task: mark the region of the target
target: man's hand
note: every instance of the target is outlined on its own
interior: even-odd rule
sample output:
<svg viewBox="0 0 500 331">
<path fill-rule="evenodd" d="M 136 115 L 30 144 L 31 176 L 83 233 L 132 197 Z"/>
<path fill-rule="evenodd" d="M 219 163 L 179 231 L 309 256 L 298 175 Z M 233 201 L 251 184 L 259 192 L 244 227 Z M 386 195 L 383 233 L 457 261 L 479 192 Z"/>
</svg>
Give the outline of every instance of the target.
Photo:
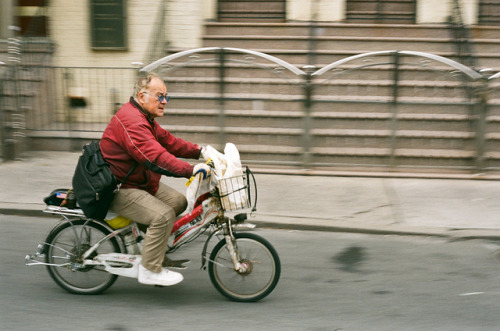
<svg viewBox="0 0 500 331">
<path fill-rule="evenodd" d="M 193 172 L 193 176 L 195 176 L 199 173 L 202 173 L 203 175 L 203 179 L 206 179 L 209 175 L 210 177 L 210 168 L 207 164 L 203 163 L 199 163 L 194 166 Z"/>
<path fill-rule="evenodd" d="M 206 161 L 208 161 L 209 158 L 207 148 L 205 147 L 203 147 L 201 148 L 200 157 Z"/>
</svg>

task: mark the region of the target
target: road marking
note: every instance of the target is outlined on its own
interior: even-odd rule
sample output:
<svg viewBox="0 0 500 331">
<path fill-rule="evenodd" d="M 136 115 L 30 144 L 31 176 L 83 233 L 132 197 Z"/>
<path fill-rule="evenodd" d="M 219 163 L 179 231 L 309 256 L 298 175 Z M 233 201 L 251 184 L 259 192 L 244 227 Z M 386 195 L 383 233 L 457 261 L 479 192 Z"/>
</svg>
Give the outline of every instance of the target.
<svg viewBox="0 0 500 331">
<path fill-rule="evenodd" d="M 464 296 L 479 295 L 486 293 L 484 292 L 472 292 L 468 293 L 464 293 L 460 294 L 460 296 Z"/>
</svg>

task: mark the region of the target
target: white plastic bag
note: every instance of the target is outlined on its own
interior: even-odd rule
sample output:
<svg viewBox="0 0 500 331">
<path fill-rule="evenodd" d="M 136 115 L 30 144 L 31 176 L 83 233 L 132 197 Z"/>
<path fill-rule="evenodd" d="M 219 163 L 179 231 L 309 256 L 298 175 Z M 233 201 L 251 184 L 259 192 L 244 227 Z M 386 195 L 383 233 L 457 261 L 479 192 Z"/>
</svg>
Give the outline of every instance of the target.
<svg viewBox="0 0 500 331">
<path fill-rule="evenodd" d="M 242 168 L 239 153 L 235 145 L 229 142 L 225 147 L 224 152 L 226 167 L 225 171 L 221 177 L 217 178 L 219 182 L 219 192 L 221 196 L 221 201 L 224 209 L 229 210 L 241 209 L 246 206 L 248 199 L 245 187 Z"/>
<path fill-rule="evenodd" d="M 204 180 L 203 181 L 202 176 L 196 176 L 188 185 L 186 192 L 186 197 L 188 204 L 186 210 L 189 214 L 193 211 L 195 203 L 199 196 L 203 195 L 204 193 L 208 192 L 212 189 L 210 177 Z"/>
<path fill-rule="evenodd" d="M 199 176 L 194 177 L 191 181 L 186 184 L 188 186 L 186 190 L 186 197 L 188 204 L 186 211 L 190 214 L 194 208 L 194 205 L 199 196 L 200 196 L 207 192 L 211 191 L 211 189 L 217 185 L 217 172 L 224 173 L 227 167 L 226 163 L 227 163 L 224 155 L 211 146 L 208 145 L 204 148 L 206 149 L 205 154 L 213 161 L 215 169 L 212 176 L 204 180 Z"/>
<path fill-rule="evenodd" d="M 221 178 L 224 174 L 226 170 L 227 166 L 226 156 L 223 154 L 219 152 L 214 148 L 209 145 L 205 147 L 205 154 L 211 159 L 214 164 L 214 171 L 216 178 Z"/>
<path fill-rule="evenodd" d="M 246 206 L 248 200 L 239 153 L 235 145 L 231 143 L 227 143 L 224 150 L 224 155 L 211 146 L 206 146 L 205 154 L 213 161 L 214 165 L 212 180 L 201 180 L 197 176 L 188 187 L 186 192 L 186 196 L 188 203 L 187 211 L 190 212 L 192 211 L 197 198 L 201 195 L 211 190 L 211 186 L 219 184 L 219 192 L 221 196 L 221 201 L 224 209 L 229 210 L 241 209 Z"/>
</svg>

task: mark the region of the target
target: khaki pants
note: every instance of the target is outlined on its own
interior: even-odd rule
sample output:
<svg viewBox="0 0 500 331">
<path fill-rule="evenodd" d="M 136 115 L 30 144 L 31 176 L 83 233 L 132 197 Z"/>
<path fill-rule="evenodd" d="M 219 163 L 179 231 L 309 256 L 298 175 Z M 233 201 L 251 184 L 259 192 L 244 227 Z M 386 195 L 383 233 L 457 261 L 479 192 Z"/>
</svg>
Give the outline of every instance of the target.
<svg viewBox="0 0 500 331">
<path fill-rule="evenodd" d="M 142 252 L 142 265 L 147 269 L 154 272 L 160 272 L 167 248 L 167 242 L 170 235 L 177 216 L 184 211 L 187 206 L 187 201 L 184 195 L 161 182 L 159 188 L 155 196 L 154 196 L 143 190 L 137 189 L 120 189 L 115 196 L 111 208 L 115 212 L 136 222 L 148 226 Z"/>
</svg>

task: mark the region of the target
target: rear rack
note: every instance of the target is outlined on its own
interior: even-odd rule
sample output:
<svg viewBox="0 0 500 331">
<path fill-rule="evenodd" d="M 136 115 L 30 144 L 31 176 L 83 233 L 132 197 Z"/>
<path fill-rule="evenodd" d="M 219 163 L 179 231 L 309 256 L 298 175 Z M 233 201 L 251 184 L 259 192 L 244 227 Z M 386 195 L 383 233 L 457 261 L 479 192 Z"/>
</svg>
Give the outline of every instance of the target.
<svg viewBox="0 0 500 331">
<path fill-rule="evenodd" d="M 85 217 L 85 215 L 82 209 L 77 208 L 73 209 L 71 209 L 64 207 L 49 205 L 47 205 L 45 210 L 42 212 L 57 215 L 74 216 L 81 217 Z"/>
</svg>

